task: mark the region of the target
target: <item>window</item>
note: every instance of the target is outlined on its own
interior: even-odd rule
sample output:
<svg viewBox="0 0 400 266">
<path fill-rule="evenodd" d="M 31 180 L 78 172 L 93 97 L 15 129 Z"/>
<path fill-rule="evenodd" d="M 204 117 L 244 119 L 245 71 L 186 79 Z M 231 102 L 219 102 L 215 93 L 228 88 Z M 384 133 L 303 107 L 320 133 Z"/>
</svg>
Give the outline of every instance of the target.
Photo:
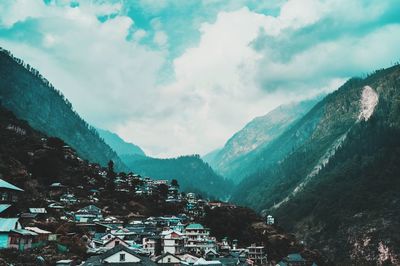
<svg viewBox="0 0 400 266">
<path fill-rule="evenodd" d="M 117 240 L 116 242 L 115 240 L 115 246 L 118 246 L 120 243 L 121 242 Z"/>
<path fill-rule="evenodd" d="M 167 261 L 169 264 L 171 262 L 171 258 L 168 258 Z"/>
<path fill-rule="evenodd" d="M 120 261 L 125 261 L 125 254 L 120 254 Z"/>
</svg>

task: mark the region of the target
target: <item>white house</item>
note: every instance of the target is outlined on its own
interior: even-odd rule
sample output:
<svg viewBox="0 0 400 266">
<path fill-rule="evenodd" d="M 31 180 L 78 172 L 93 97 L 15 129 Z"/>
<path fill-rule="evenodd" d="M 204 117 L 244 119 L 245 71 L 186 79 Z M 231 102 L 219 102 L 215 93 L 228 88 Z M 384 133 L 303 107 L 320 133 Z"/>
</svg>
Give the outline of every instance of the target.
<svg viewBox="0 0 400 266">
<path fill-rule="evenodd" d="M 183 233 L 171 230 L 167 230 L 169 231 L 163 231 L 161 234 L 162 243 L 163 251 L 164 253 L 177 254 L 181 254 L 185 252 L 184 246 L 185 242 L 185 238 Z"/>
<path fill-rule="evenodd" d="M 115 247 L 100 255 L 94 256 L 89 258 L 82 266 L 103 265 L 120 265 L 118 264 L 125 265 L 157 265 L 148 258 L 141 256 L 137 254 L 132 250 L 122 245 L 119 245 Z"/>
<path fill-rule="evenodd" d="M 168 265 L 175 264 L 180 265 L 181 261 L 181 259 L 173 254 L 166 252 L 168 253 L 165 253 L 161 256 L 156 259 L 156 263 L 159 264 L 170 264 Z"/>
</svg>

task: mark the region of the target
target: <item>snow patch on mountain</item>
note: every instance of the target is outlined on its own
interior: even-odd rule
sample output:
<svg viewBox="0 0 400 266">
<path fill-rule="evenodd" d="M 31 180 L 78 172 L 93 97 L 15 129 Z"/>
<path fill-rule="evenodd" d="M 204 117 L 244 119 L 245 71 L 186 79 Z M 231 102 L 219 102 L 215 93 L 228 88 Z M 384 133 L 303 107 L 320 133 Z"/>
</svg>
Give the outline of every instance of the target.
<svg viewBox="0 0 400 266">
<path fill-rule="evenodd" d="M 365 86 L 363 89 L 360 102 L 360 106 L 361 110 L 359 115 L 358 120 L 362 120 L 366 121 L 371 117 L 378 102 L 379 97 L 377 93 L 369 86 Z"/>
</svg>

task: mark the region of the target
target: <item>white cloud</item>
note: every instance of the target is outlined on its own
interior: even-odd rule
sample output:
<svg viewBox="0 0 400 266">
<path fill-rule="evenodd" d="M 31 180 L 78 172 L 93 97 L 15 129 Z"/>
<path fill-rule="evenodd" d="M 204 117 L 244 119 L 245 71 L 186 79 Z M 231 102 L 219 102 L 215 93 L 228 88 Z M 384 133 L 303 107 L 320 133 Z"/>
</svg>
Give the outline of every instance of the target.
<svg viewBox="0 0 400 266">
<path fill-rule="evenodd" d="M 156 31 L 154 35 L 154 41 L 157 45 L 162 47 L 166 45 L 168 41 L 168 37 L 166 33 L 163 31 Z"/>
<path fill-rule="evenodd" d="M 135 18 L 125 16 L 121 2 L 109 3 L 83 1 L 79 7 L 71 8 L 68 3 L 45 5 L 40 1 L 17 0 L 0 2 L 0 26 L 17 31 L 12 37 L 0 36 L 0 44 L 38 69 L 69 98 L 79 113 L 90 122 L 115 131 L 126 139 L 139 145 L 148 153 L 155 156 L 171 156 L 193 153 L 204 153 L 222 145 L 230 136 L 252 118 L 263 114 L 280 104 L 296 99 L 307 98 L 321 91 L 330 91 L 340 85 L 348 76 L 388 65 L 395 55 L 399 56 L 397 46 L 400 40 L 400 29 L 398 24 L 365 30 L 362 34 L 334 34 L 330 27 L 341 30 L 375 22 L 387 9 L 387 4 L 365 5 L 359 1 L 334 0 L 330 1 L 304 0 L 276 1 L 282 5 L 278 16 L 271 16 L 251 11 L 245 7 L 237 9 L 237 1 L 226 4 L 228 11 L 220 11 L 215 21 L 201 24 L 199 42 L 193 47 L 189 47 L 176 58 L 169 58 L 168 49 L 174 44 L 173 35 L 169 33 L 159 17 L 152 18 L 146 31 L 135 25 Z M 147 6 L 150 13 L 158 13 L 169 7 L 167 1 L 142 0 L 142 5 Z M 166 66 L 174 69 L 168 83 L 159 83 L 161 74 Z M 215 7 L 217 2 L 206 0 L 202 5 Z M 199 18 L 194 15 L 187 20 L 197 25 Z M 327 29 L 323 27 L 313 32 L 313 26 L 326 25 Z M 327 37 L 319 39 L 323 30 L 327 31 Z M 105 16 L 107 20 L 100 22 L 98 16 Z M 150 47 L 140 43 L 150 42 Z M 26 24 L 26 32 L 20 28 Z M 332 20 L 333 24 L 322 24 Z M 19 21 L 19 27 L 12 28 Z"/>
</svg>

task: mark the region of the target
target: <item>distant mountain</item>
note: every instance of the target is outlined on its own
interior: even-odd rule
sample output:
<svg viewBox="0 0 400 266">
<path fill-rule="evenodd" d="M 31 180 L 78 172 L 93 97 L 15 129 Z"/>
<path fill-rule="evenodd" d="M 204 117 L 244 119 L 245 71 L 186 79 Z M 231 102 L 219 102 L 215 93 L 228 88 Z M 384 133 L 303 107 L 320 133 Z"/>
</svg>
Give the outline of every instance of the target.
<svg viewBox="0 0 400 266">
<path fill-rule="evenodd" d="M 216 174 L 210 166 L 201 160 L 200 156 L 196 155 L 188 156 L 183 156 L 175 158 L 166 159 L 162 159 L 133 155 L 126 155 L 121 157 L 125 164 L 133 171 L 145 176 L 148 176 L 159 179 L 166 179 L 168 180 L 177 179 L 182 190 L 188 192 L 197 192 L 207 197 L 223 199 L 227 199 L 231 192 L 233 185 L 233 183 Z"/>
<path fill-rule="evenodd" d="M 26 120 L 33 128 L 51 136 L 59 137 L 75 149 L 82 158 L 105 165 L 109 160 L 113 160 L 117 170 L 127 169 L 118 156 L 99 136 L 96 130 L 86 122 L 73 110 L 70 102 L 58 91 L 36 70 L 30 67 L 30 65 L 15 57 L 9 52 L 0 48 L 0 103 L 5 107 L 13 112 L 18 118 Z"/>
<path fill-rule="evenodd" d="M 314 99 L 280 106 L 263 116 L 255 118 L 242 129 L 232 136 L 226 143 L 223 148 L 204 157 L 205 160 L 220 174 L 232 180 L 236 183 L 240 182 L 244 177 L 256 171 L 264 165 L 258 165 L 258 159 L 257 155 L 267 148 L 269 144 L 277 138 L 295 122 L 311 109 L 322 97 L 318 97 Z"/>
<path fill-rule="evenodd" d="M 284 152 L 290 151 L 283 159 L 244 179 L 237 188 L 232 198 L 235 202 L 251 206 L 264 213 L 272 213 L 280 224 L 293 231 L 309 245 L 317 247 L 337 263 L 341 265 L 398 265 L 400 261 L 399 219 L 400 215 L 400 197 L 398 191 L 400 182 L 400 66 L 396 66 L 378 71 L 364 79 L 352 78 L 336 91 L 322 100 L 295 124 L 274 141 L 263 155 L 266 160 Z"/>
<path fill-rule="evenodd" d="M 211 164 L 212 163 L 216 160 L 216 157 L 218 154 L 222 149 L 223 148 L 220 148 L 216 149 L 202 156 L 202 160 L 207 163 Z"/>
<path fill-rule="evenodd" d="M 96 129 L 102 139 L 120 156 L 125 155 L 138 155 L 145 156 L 145 154 L 142 149 L 138 146 L 132 143 L 125 142 L 123 139 L 116 134 L 107 130 L 105 130 L 97 128 L 98 129 Z"/>
</svg>

